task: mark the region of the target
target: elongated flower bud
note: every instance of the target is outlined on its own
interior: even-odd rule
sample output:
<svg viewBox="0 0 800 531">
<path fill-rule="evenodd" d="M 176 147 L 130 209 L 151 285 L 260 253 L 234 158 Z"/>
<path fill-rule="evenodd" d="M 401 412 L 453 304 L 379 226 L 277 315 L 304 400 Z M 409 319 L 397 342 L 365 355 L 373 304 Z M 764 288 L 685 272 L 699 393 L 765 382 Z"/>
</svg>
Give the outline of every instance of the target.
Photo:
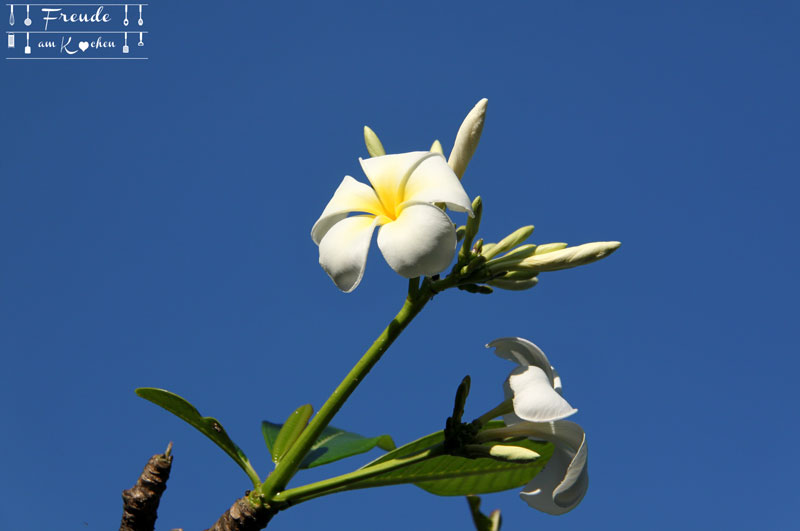
<svg viewBox="0 0 800 531">
<path fill-rule="evenodd" d="M 522 261 L 524 259 L 534 255 L 536 250 L 538 247 L 534 244 L 525 244 L 518 247 L 512 251 L 501 257 L 492 260 L 487 264 L 492 270 L 497 271 L 508 269 Z"/>
<path fill-rule="evenodd" d="M 561 242 L 557 243 L 551 243 L 540 245 L 536 249 L 534 254 L 538 255 L 548 253 L 554 251 L 560 250 L 565 248 L 569 245 L 566 243 Z"/>
<path fill-rule="evenodd" d="M 453 149 L 448 160 L 449 165 L 457 176 L 461 179 L 478 145 L 483 128 L 488 100 L 485 98 L 479 101 L 468 114 L 459 128 L 454 145 Z"/>
<path fill-rule="evenodd" d="M 540 273 L 532 271 L 510 271 L 498 279 L 505 280 L 529 280 L 534 278 Z"/>
<path fill-rule="evenodd" d="M 504 278 L 499 278 L 488 282 L 489 285 L 502 289 L 514 291 L 520 291 L 529 289 L 535 287 L 538 283 L 538 278 L 515 280 L 508 280 Z"/>
<path fill-rule="evenodd" d="M 477 196 L 472 203 L 472 208 L 473 216 L 468 218 L 465 230 L 464 240 L 458 258 L 460 262 L 464 261 L 470 255 L 473 241 L 478 232 L 480 225 L 482 213 L 482 200 L 480 196 Z"/>
<path fill-rule="evenodd" d="M 526 240 L 532 233 L 534 229 L 534 225 L 529 225 L 518 229 L 504 238 L 489 250 L 482 253 L 488 259 L 490 259 L 497 255 L 509 250 Z"/>
<path fill-rule="evenodd" d="M 433 142 L 433 143 L 429 151 L 443 155 L 444 155 L 442 146 L 438 139 Z"/>
<path fill-rule="evenodd" d="M 466 445 L 464 449 L 469 457 L 489 457 L 503 461 L 518 462 L 528 462 L 541 458 L 540 454 L 532 450 L 520 446 L 496 444 L 491 446 L 477 445 Z"/>
<path fill-rule="evenodd" d="M 617 249 L 622 243 L 613 241 L 611 242 L 594 242 L 538 255 L 531 256 L 510 267 L 511 270 L 520 270 L 544 272 L 565 269 L 587 264 L 601 259 L 609 255 Z"/>
<path fill-rule="evenodd" d="M 364 138 L 367 150 L 371 157 L 381 156 L 386 154 L 384 147 L 376 134 L 372 129 L 367 126 L 364 126 Z"/>
</svg>

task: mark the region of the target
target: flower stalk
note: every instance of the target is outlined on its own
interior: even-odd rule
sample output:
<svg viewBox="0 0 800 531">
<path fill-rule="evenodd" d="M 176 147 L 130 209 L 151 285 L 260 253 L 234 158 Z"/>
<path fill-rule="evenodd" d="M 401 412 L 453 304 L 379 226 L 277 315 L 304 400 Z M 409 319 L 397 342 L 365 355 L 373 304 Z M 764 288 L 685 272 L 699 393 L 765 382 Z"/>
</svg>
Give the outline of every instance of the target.
<svg viewBox="0 0 800 531">
<path fill-rule="evenodd" d="M 287 490 L 276 495 L 273 499 L 279 503 L 283 502 L 293 505 L 321 496 L 347 490 L 352 490 L 360 488 L 358 483 L 363 480 L 445 454 L 443 444 L 438 444 L 411 456 L 394 459 L 338 476 L 317 482 Z M 375 482 L 371 482 L 370 487 L 376 486 Z"/>
<path fill-rule="evenodd" d="M 424 282 L 415 295 L 410 293 L 399 312 L 374 342 L 331 395 L 298 438 L 275 469 L 260 487 L 260 493 L 269 500 L 275 499 L 276 495 L 282 491 L 297 471 L 303 459 L 322 432 L 355 389 L 403 330 L 423 308 L 435 293 L 430 282 Z"/>
</svg>

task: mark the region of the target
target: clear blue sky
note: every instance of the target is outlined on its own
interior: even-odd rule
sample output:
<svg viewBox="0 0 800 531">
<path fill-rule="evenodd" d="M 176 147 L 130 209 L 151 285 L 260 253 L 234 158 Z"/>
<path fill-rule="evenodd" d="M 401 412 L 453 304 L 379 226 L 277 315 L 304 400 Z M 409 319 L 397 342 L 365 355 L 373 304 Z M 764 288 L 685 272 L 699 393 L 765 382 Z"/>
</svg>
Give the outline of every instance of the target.
<svg viewBox="0 0 800 531">
<path fill-rule="evenodd" d="M 797 421 L 797 273 L 800 10 L 796 2 L 249 2 L 235 3 L 152 0 L 147 61 L 3 61 L 0 97 L 4 109 L 0 163 L 0 399 L 3 418 L 0 529 L 111 529 L 120 522 L 120 491 L 131 486 L 148 457 L 175 442 L 174 470 L 160 510 L 159 529 L 200 529 L 211 524 L 248 486 L 247 477 L 205 438 L 132 392 L 138 386 L 166 387 L 190 399 L 204 414 L 217 416 L 263 475 L 270 469 L 259 421 L 281 421 L 300 403 L 318 407 L 403 301 L 406 282 L 390 270 L 373 246 L 362 286 L 349 296 L 339 292 L 320 268 L 309 230 L 345 173 L 361 179 L 362 125 L 374 127 L 390 152 L 424 149 L 437 137 L 449 151 L 461 118 L 480 97 L 490 98 L 484 138 L 463 182 L 468 193 L 485 198 L 483 235 L 496 239 L 524 224 L 535 224 L 534 242 L 620 240 L 624 246 L 609 259 L 585 268 L 546 275 L 533 291 L 480 296 L 450 291 L 436 298 L 385 357 L 338 416 L 335 424 L 369 435 L 388 432 L 400 443 L 443 427 L 456 385 L 466 373 L 474 380 L 466 416 L 477 416 L 498 400 L 509 366 L 482 347 L 497 336 L 520 335 L 540 344 L 563 377 L 565 392 L 588 436 L 591 484 L 584 502 L 570 514 L 554 518 L 531 510 L 512 491 L 485 497 L 484 507 L 502 509 L 507 529 L 788 529 L 797 523 Z M 468 511 L 462 498 L 437 498 L 409 485 L 326 497 L 278 515 L 270 529 L 469 529 Z M 344 472 L 365 462 L 358 458 L 330 466 L 330 473 Z M 321 478 L 324 471 L 299 475 L 295 483 Z"/>
</svg>

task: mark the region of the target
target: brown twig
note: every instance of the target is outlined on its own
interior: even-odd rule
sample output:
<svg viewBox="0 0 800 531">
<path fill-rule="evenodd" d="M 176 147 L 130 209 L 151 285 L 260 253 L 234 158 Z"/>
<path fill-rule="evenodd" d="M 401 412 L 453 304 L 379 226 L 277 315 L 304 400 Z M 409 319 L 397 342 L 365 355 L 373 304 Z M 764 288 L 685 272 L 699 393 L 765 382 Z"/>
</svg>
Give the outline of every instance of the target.
<svg viewBox="0 0 800 531">
<path fill-rule="evenodd" d="M 213 526 L 205 531 L 256 531 L 265 528 L 274 515 L 278 511 L 266 504 L 256 505 L 250 502 L 247 495 L 235 502 L 228 511 L 225 512 Z"/>
<path fill-rule="evenodd" d="M 123 515 L 119 531 L 153 531 L 157 515 L 157 511 L 161 497 L 166 488 L 166 484 L 169 477 L 173 457 L 171 453 L 172 443 L 170 442 L 164 454 L 153 455 L 149 461 L 134 486 L 130 489 L 123 491 L 122 495 L 123 501 Z"/>
</svg>

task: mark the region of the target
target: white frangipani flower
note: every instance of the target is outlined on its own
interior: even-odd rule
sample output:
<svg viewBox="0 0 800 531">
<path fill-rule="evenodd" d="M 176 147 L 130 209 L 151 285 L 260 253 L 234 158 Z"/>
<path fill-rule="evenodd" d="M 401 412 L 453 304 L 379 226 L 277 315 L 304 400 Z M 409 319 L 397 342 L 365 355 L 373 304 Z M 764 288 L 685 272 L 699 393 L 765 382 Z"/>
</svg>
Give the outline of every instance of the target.
<svg viewBox="0 0 800 531">
<path fill-rule="evenodd" d="M 583 429 L 577 424 L 563 419 L 577 412 L 561 395 L 561 380 L 543 352 L 534 344 L 522 338 L 509 337 L 494 340 L 486 346 L 495 349 L 495 354 L 518 364 L 504 384 L 507 397 L 513 400 L 513 412 L 503 417 L 507 427 L 492 431 L 496 437 L 499 433 L 506 437 L 524 436 L 553 443 L 555 447 L 553 455 L 543 470 L 520 493 L 521 498 L 534 508 L 550 514 L 563 514 L 573 509 L 582 499 L 588 488 L 587 446 Z"/>
<path fill-rule="evenodd" d="M 362 168 L 372 186 L 361 183 L 349 176 L 345 177 L 312 229 L 311 237 L 319 247 L 319 262 L 341 291 L 350 292 L 359 284 L 363 275 L 372 234 L 376 227 L 380 227 L 377 243 L 385 259 L 396 272 L 407 278 L 436 274 L 444 270 L 451 262 L 456 248 L 456 234 L 453 224 L 443 210 L 433 203 L 445 203 L 451 210 L 471 213 L 471 203 L 458 178 L 441 154 L 424 151 L 380 156 L 360 160 Z"/>
</svg>

